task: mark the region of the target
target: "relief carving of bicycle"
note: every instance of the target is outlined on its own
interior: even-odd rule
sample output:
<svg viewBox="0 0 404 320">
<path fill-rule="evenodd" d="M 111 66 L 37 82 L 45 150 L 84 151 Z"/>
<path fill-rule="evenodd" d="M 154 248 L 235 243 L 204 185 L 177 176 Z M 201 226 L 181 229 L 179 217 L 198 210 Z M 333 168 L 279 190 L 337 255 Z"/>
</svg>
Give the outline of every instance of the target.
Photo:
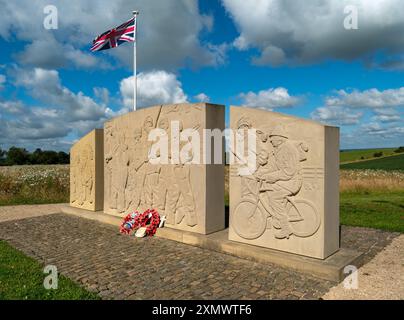
<svg viewBox="0 0 404 320">
<path fill-rule="evenodd" d="M 286 211 L 285 219 L 276 214 L 271 205 L 271 201 L 267 192 L 263 187 L 262 179 L 259 183 L 260 192 L 254 199 L 250 196 L 241 200 L 235 209 L 233 215 L 233 221 L 232 225 L 237 234 L 242 238 L 250 240 L 256 239 L 263 235 L 266 230 L 272 227 L 277 230 L 288 229 L 289 236 L 274 236 L 281 239 L 287 238 L 291 235 L 304 238 L 314 235 L 320 227 L 320 217 L 314 205 L 309 201 L 302 199 L 297 199 L 293 196 L 286 196 L 285 213 Z M 284 219 L 287 226 L 282 225 Z"/>
<path fill-rule="evenodd" d="M 314 204 L 307 200 L 296 197 L 302 188 L 303 180 L 300 163 L 306 161 L 309 148 L 304 141 L 290 140 L 285 128 L 278 125 L 263 141 L 269 140 L 272 145 L 271 149 L 264 149 L 257 153 L 257 170 L 249 176 L 240 176 L 241 182 L 241 200 L 237 205 L 232 214 L 232 225 L 237 234 L 242 238 L 252 240 L 261 237 L 267 229 L 274 228 L 274 237 L 278 239 L 289 239 L 291 235 L 304 238 L 309 237 L 316 233 L 320 226 L 320 216 Z"/>
</svg>

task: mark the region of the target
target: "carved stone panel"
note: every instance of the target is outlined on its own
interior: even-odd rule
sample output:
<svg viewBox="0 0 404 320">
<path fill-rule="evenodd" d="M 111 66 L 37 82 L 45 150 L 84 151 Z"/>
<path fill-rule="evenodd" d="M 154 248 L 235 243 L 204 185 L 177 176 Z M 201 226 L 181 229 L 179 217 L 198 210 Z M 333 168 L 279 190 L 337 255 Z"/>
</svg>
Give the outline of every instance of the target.
<svg viewBox="0 0 404 320">
<path fill-rule="evenodd" d="M 71 148 L 70 155 L 70 206 L 93 211 L 98 211 L 103 210 L 103 195 L 104 189 L 103 160 L 104 156 L 103 139 L 103 129 L 97 129 L 92 131 L 81 139 Z"/>
<path fill-rule="evenodd" d="M 166 215 L 166 226 L 173 228 L 205 234 L 224 229 L 225 218 L 224 213 L 224 164 L 204 164 L 196 159 L 198 152 L 188 152 L 186 157 L 180 161 L 174 161 L 175 156 L 171 153 L 173 145 L 176 141 L 174 126 L 178 129 L 178 144 L 180 152 L 186 143 L 179 137 L 188 129 L 194 129 L 203 140 L 204 129 L 215 128 L 224 130 L 224 106 L 208 104 L 175 104 L 177 105 L 156 106 L 138 110 L 113 119 L 105 123 L 104 143 L 105 147 L 104 165 L 105 177 L 105 189 L 104 212 L 114 215 L 123 216 L 136 210 L 143 212 L 149 208 L 154 208 L 162 215 Z M 149 160 L 161 160 L 162 154 L 152 152 L 152 148 L 156 141 L 149 139 L 149 135 L 153 129 L 161 129 L 167 132 L 168 150 L 168 162 L 161 161 L 156 164 Z M 203 155 L 203 144 L 201 139 L 199 151 Z M 194 142 L 193 138 L 187 141 Z"/>
<path fill-rule="evenodd" d="M 256 154 L 254 170 L 248 174 L 240 174 L 240 170 L 245 164 L 237 162 L 230 166 L 230 222 L 229 239 L 231 240 L 317 258 L 324 259 L 339 250 L 339 201 L 338 182 L 339 160 L 339 128 L 324 126 L 315 122 L 268 111 L 239 107 L 230 107 L 230 126 L 234 131 L 238 130 L 234 144 L 230 151 L 239 156 L 236 146 L 244 136 L 244 129 L 256 129 L 256 143 L 255 150 L 247 150 Z M 244 146 L 248 145 L 246 137 Z"/>
</svg>

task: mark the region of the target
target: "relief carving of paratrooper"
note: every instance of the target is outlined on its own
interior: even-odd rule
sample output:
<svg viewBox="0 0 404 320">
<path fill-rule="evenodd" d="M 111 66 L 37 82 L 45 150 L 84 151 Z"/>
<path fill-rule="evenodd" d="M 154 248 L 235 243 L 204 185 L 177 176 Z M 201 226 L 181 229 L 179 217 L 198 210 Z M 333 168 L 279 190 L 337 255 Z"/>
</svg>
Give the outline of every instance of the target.
<svg viewBox="0 0 404 320">
<path fill-rule="evenodd" d="M 258 179 L 261 181 L 260 192 L 264 193 L 272 210 L 273 216 L 272 224 L 277 230 L 275 237 L 279 239 L 288 238 L 293 234 L 289 224 L 289 218 L 286 206 L 288 202 L 287 197 L 298 194 L 302 185 L 302 179 L 300 162 L 303 160 L 300 153 L 309 151 L 306 149 L 299 149 L 302 145 L 296 146 L 296 144 L 290 141 L 283 126 L 277 126 L 269 135 L 270 141 L 273 147 L 273 151 L 272 156 L 276 167 L 276 171 L 268 172 L 262 171 L 258 173 Z"/>
<path fill-rule="evenodd" d="M 175 179 L 173 182 L 175 187 L 172 189 L 172 193 L 170 197 L 168 197 L 167 202 L 168 210 L 175 213 L 175 224 L 181 223 L 185 216 L 187 226 L 192 226 L 190 227 L 197 225 L 197 218 L 195 210 L 195 205 L 192 187 L 190 181 L 190 174 L 191 164 L 194 156 L 191 149 L 186 155 L 185 159 L 180 159 L 182 160 L 180 164 L 175 164 L 173 168 L 173 175 Z M 181 143 L 180 146 L 180 151 L 182 147 L 185 143 Z"/>
<path fill-rule="evenodd" d="M 76 198 L 78 199 L 78 204 L 81 206 L 85 204 L 85 202 L 92 204 L 93 195 L 94 189 L 94 174 L 92 166 L 92 162 L 94 158 L 94 154 L 92 149 L 90 145 L 86 145 L 81 152 L 80 156 L 76 157 L 76 162 L 74 166 L 75 178 L 74 180 L 76 181 L 74 186 Z"/>
<path fill-rule="evenodd" d="M 126 209 L 127 210 L 131 209 L 135 210 L 139 210 L 141 202 L 141 197 L 142 189 L 144 184 L 145 176 L 145 167 L 147 160 L 145 153 L 144 147 L 142 143 L 142 129 L 137 127 L 134 131 L 134 140 L 133 149 L 129 149 L 129 167 L 128 174 L 127 187 L 125 191 Z"/>
<path fill-rule="evenodd" d="M 143 127 L 142 135 L 143 145 L 146 146 L 145 153 L 145 161 L 147 162 L 145 165 L 145 174 L 143 190 L 142 189 L 141 203 L 142 207 L 147 208 L 153 208 L 155 203 L 155 194 L 158 187 L 158 180 L 160 172 L 160 165 L 151 164 L 149 160 L 152 157 L 151 152 L 153 142 L 149 140 L 149 135 L 150 131 L 154 128 L 154 122 L 153 117 L 147 116 L 144 122 Z"/>
<path fill-rule="evenodd" d="M 126 137 L 124 131 L 116 131 L 115 140 L 114 138 L 115 144 L 111 149 L 111 153 L 106 156 L 106 163 L 110 166 L 111 170 L 111 180 L 110 209 L 116 209 L 120 213 L 125 212 L 125 191 L 127 184 L 128 174 L 129 158 L 128 145 L 126 141 Z"/>
<path fill-rule="evenodd" d="M 255 239 L 259 237 L 268 229 L 273 227 L 275 239 L 287 239 L 292 235 L 300 237 L 307 237 L 312 235 L 318 230 L 320 223 L 319 216 L 313 204 L 305 199 L 293 199 L 300 192 L 302 185 L 301 162 L 306 160 L 306 154 L 309 150 L 305 142 L 290 140 L 284 127 L 280 125 L 268 133 L 260 132 L 256 137 L 263 142 L 269 141 L 271 145 L 261 148 L 257 152 L 257 169 L 252 175 L 241 177 L 241 193 L 242 199 L 235 209 L 233 226 L 238 234 L 245 239 Z"/>
<path fill-rule="evenodd" d="M 190 181 L 190 164 L 193 158 L 192 154 L 188 154 L 187 159 L 183 159 L 182 163 L 177 164 L 161 165 L 157 191 L 155 195 L 156 203 L 157 208 L 166 214 L 168 224 L 180 224 L 185 217 L 188 226 L 195 226 L 197 223 L 197 218 L 195 212 L 195 206 L 192 189 Z M 159 121 L 158 127 L 166 131 L 169 136 L 170 128 L 168 118 L 164 118 Z M 182 123 L 180 120 L 179 127 L 181 133 L 183 129 Z M 170 164 L 172 159 L 170 153 L 168 159 Z"/>
</svg>

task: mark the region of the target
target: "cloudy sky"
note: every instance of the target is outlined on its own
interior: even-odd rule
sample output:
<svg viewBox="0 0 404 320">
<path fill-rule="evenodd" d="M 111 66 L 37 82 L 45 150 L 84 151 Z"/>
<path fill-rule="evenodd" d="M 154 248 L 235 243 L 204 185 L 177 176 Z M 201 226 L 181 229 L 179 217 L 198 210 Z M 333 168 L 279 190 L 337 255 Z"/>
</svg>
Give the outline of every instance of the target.
<svg viewBox="0 0 404 320">
<path fill-rule="evenodd" d="M 394 147 L 404 144 L 404 13 L 401 0 L 169 0 L 35 0 L 0 0 L 0 148 L 6 148 L 15 145 L 33 149 L 39 147 L 45 149 L 68 150 L 73 141 L 95 127 L 101 127 L 105 120 L 128 111 L 132 105 L 132 44 L 125 44 L 115 49 L 92 53 L 88 51 L 95 36 L 129 19 L 133 8 L 140 10 L 138 33 L 138 104 L 144 107 L 162 103 L 207 101 L 228 105 L 243 105 L 271 110 L 313 119 L 341 127 L 341 144 L 343 148 Z M 58 10 L 58 28 L 49 30 L 44 27 L 46 5 L 55 5 Z M 357 29 L 346 28 L 346 22 L 352 26 L 352 5 L 358 12 Z"/>
</svg>

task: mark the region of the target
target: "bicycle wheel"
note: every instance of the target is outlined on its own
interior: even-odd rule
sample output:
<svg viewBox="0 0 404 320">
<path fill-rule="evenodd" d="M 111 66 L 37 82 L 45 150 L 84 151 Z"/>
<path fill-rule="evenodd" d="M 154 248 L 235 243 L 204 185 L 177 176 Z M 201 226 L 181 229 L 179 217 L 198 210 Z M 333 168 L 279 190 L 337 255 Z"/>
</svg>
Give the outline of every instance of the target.
<svg viewBox="0 0 404 320">
<path fill-rule="evenodd" d="M 265 231 L 267 222 L 267 217 L 258 206 L 254 201 L 246 200 L 238 204 L 232 215 L 232 225 L 236 233 L 241 237 L 248 240 L 258 239 Z"/>
<path fill-rule="evenodd" d="M 316 233 L 320 226 L 320 217 L 316 209 L 313 204 L 308 201 L 299 199 L 297 200 L 290 200 L 290 204 L 288 210 L 288 216 L 295 216 L 300 214 L 303 220 L 294 222 L 290 221 L 289 220 L 289 224 L 292 230 L 294 235 L 298 237 L 310 237 Z"/>
</svg>

